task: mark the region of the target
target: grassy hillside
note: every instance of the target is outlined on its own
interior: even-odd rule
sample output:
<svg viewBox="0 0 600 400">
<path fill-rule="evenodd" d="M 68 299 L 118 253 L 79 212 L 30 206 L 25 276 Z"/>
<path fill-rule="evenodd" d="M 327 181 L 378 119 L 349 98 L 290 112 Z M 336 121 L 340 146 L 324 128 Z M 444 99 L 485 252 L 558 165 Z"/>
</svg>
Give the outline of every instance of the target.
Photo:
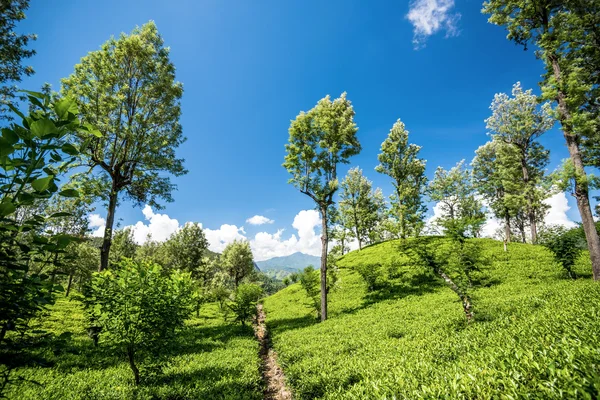
<svg viewBox="0 0 600 400">
<path fill-rule="evenodd" d="M 185 330 L 179 334 L 176 342 L 161 350 L 160 355 L 142 364 L 142 385 L 136 388 L 133 384 L 131 371 L 123 355 L 102 343 L 96 348 L 86 334 L 83 311 L 78 301 L 61 298 L 49 311 L 42 324 L 37 326 L 57 337 L 66 332 L 72 332 L 72 336 L 66 335 L 64 346 L 57 346 L 56 339 L 50 340 L 44 345 L 24 354 L 22 358 L 13 362 L 18 366 L 11 375 L 15 383 L 8 386 L 7 395 L 9 399 L 86 399 L 262 399 L 262 391 L 259 370 L 258 347 L 251 328 L 225 323 L 215 304 L 210 304 L 203 307 L 200 317 L 189 321 Z"/>
<path fill-rule="evenodd" d="M 356 399 L 479 398 L 598 398 L 600 391 L 600 286 L 589 279 L 568 280 L 549 252 L 539 246 L 511 244 L 508 253 L 502 252 L 502 243 L 491 240 L 478 240 L 488 261 L 476 277 L 477 285 L 472 294 L 476 322 L 467 325 L 458 297 L 438 277 L 412 265 L 407 257 L 399 252 L 394 240 L 347 254 L 340 263 L 340 281 L 336 290 L 330 294 L 330 319 L 324 323 L 317 323 L 308 299 L 298 283 L 264 300 L 267 321 L 279 359 L 297 398 Z M 352 268 L 360 264 L 374 262 L 397 266 L 390 280 L 382 282 L 378 290 L 368 293 L 364 282 Z M 589 276 L 590 270 L 582 256 L 578 263 L 578 272 Z"/>
</svg>

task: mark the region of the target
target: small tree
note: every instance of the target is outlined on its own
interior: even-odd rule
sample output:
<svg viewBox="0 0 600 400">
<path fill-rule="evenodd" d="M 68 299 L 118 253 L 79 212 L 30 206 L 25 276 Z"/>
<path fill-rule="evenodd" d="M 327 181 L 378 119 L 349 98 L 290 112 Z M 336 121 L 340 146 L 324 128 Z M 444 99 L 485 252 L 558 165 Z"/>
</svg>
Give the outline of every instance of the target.
<svg viewBox="0 0 600 400">
<path fill-rule="evenodd" d="M 423 221 L 427 208 L 423 202 L 422 197 L 426 188 L 427 180 L 425 176 L 425 169 L 426 161 L 417 157 L 422 147 L 408 142 L 408 136 L 409 132 L 405 129 L 405 125 L 398 119 L 390 131 L 386 139 L 381 146 L 381 153 L 377 156 L 380 164 L 376 167 L 376 171 L 392 177 L 395 193 L 391 201 L 392 207 L 391 212 L 398 222 L 399 234 L 401 238 L 405 238 L 409 235 L 418 236 L 423 226 Z"/>
<path fill-rule="evenodd" d="M 319 276 L 318 272 L 315 270 L 313 266 L 307 266 L 302 272 L 299 276 L 299 280 L 302 287 L 305 291 L 311 301 L 312 305 L 314 309 L 317 313 L 317 318 L 321 318 L 321 310 L 320 293 Z"/>
<path fill-rule="evenodd" d="M 289 143 L 285 145 L 287 153 L 283 165 L 292 176 L 289 182 L 295 186 L 300 192 L 310 197 L 315 203 L 320 213 L 322 226 L 321 247 L 320 290 L 322 307 L 321 320 L 327 320 L 327 274 L 328 232 L 329 223 L 328 212 L 330 207 L 334 204 L 333 197 L 338 188 L 337 170 L 338 164 L 347 164 L 350 157 L 359 153 L 361 148 L 356 135 L 358 129 L 354 121 L 354 109 L 344 93 L 332 102 L 329 95 L 319 101 L 315 107 L 307 112 L 301 112 L 291 123 L 289 130 Z"/>
<path fill-rule="evenodd" d="M 147 204 L 158 209 L 160 200 L 172 201 L 171 193 L 175 188 L 166 173 L 179 176 L 187 172 L 183 166 L 183 160 L 176 157 L 175 149 L 185 141 L 179 119 L 181 113 L 180 101 L 183 91 L 181 83 L 175 81 L 175 67 L 169 59 L 169 51 L 153 22 L 149 22 L 129 35 L 122 34 L 118 39 L 112 38 L 97 51 L 91 52 L 76 65 L 74 74 L 62 80 L 62 93 L 77 100 L 83 118 L 94 125 L 103 133 L 102 137 L 82 147 L 85 161 L 94 171 L 93 179 L 105 184 L 106 192 L 102 196 L 108 203 L 105 232 L 101 252 L 100 271 L 108 267 L 116 209 L 121 195 L 125 195 L 136 204 Z"/>
<path fill-rule="evenodd" d="M 205 257 L 206 251 L 209 245 L 200 224 L 188 222 L 184 227 L 173 234 L 166 243 L 167 248 L 172 262 L 172 267 L 191 273 L 193 278 L 199 280 L 203 286 L 208 285 L 212 276 L 212 272 L 209 266 L 209 259 Z"/>
<path fill-rule="evenodd" d="M 235 240 L 235 241 L 227 245 L 222 254 L 220 260 L 222 265 L 233 281 L 235 289 L 237 288 L 243 279 L 251 273 L 254 269 L 253 255 L 248 241 L 239 241 Z"/>
<path fill-rule="evenodd" d="M 443 215 L 437 219 L 437 223 L 450 235 L 454 234 L 463 235 L 467 233 L 473 236 L 477 237 L 482 226 L 485 221 L 485 214 L 482 210 L 482 206 L 481 201 L 477 199 L 475 190 L 472 184 L 470 171 L 464 167 L 464 159 L 454 167 L 447 171 L 439 166 L 435 172 L 434 179 L 429 183 L 428 192 L 431 200 L 439 203 Z"/>
<path fill-rule="evenodd" d="M 186 318 L 190 315 L 193 289 L 193 284 L 188 274 L 175 271 L 166 277 L 161 267 L 155 264 L 137 263 L 130 260 L 123 260 L 116 269 L 104 271 L 95 275 L 86 301 L 91 322 L 101 327 L 108 340 L 120 348 L 127 356 L 136 386 L 141 381 L 136 359 L 144 352 L 158 348 L 174 335 L 176 329 L 182 327 Z"/>
<path fill-rule="evenodd" d="M 249 283 L 240 285 L 236 290 L 234 300 L 227 306 L 233 311 L 236 316 L 235 321 L 240 322 L 243 326 L 249 320 L 257 314 L 257 310 L 256 305 L 263 293 L 262 288 L 256 284 Z"/>
<path fill-rule="evenodd" d="M 380 221 L 384 204 L 383 197 L 380 190 L 373 191 L 371 182 L 362 174 L 362 170 L 357 167 L 350 170 L 341 184 L 341 189 L 339 207 L 339 220 L 343 225 L 338 231 L 344 232 L 344 228 L 358 241 L 359 249 L 362 249 L 363 243 L 371 241 L 371 234 Z M 331 234 L 335 238 L 340 234 Z"/>
</svg>

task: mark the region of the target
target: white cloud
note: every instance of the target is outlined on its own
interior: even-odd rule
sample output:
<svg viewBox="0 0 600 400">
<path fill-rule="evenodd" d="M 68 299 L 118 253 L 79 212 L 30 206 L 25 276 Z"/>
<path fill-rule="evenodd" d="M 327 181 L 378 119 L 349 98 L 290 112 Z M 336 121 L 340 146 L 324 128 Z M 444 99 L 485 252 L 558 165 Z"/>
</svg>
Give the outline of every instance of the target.
<svg viewBox="0 0 600 400">
<path fill-rule="evenodd" d="M 317 231 L 321 224 L 321 219 L 318 212 L 314 210 L 302 210 L 296 215 L 292 224 L 293 228 L 297 230 L 297 234 L 292 234 L 288 239 L 282 240 L 283 229 L 279 229 L 276 233 L 272 234 L 265 232 L 258 232 L 250 242 L 254 256 L 257 261 L 265 260 L 273 257 L 290 255 L 296 252 L 319 256 L 321 251 L 321 244 L 320 235 Z"/>
<path fill-rule="evenodd" d="M 256 215 L 246 220 L 246 222 L 252 225 L 254 225 L 273 224 L 275 220 L 272 220 L 264 216 Z"/>
<path fill-rule="evenodd" d="M 244 228 L 235 226 L 235 225 L 224 224 L 218 229 L 214 230 L 206 228 L 204 230 L 205 235 L 209 243 L 209 249 L 215 252 L 219 253 L 223 251 L 227 245 L 235 240 L 246 240 Z"/>
<path fill-rule="evenodd" d="M 145 218 L 150 223 L 146 224 L 140 220 L 134 225 L 124 227 L 132 229 L 134 241 L 139 244 L 145 243 L 149 234 L 153 240 L 161 242 L 166 240 L 180 228 L 178 220 L 170 218 L 167 214 L 158 214 L 153 212 L 152 208 L 147 204 L 142 211 Z"/>
<path fill-rule="evenodd" d="M 92 228 L 92 234 L 90 234 L 94 237 L 103 237 L 104 235 L 106 220 L 103 218 L 98 214 L 90 214 L 88 217 L 89 223 L 89 227 Z"/>
<path fill-rule="evenodd" d="M 564 226 L 568 228 L 575 227 L 577 224 L 568 218 L 567 211 L 571 208 L 568 204 L 567 198 L 564 192 L 560 192 L 552 196 L 544 201 L 550 208 L 545 218 L 545 223 L 548 225 L 560 225 Z"/>
<path fill-rule="evenodd" d="M 284 256 L 299 252 L 312 255 L 319 256 L 321 251 L 321 242 L 320 233 L 321 219 L 318 212 L 314 210 L 302 210 L 294 218 L 292 226 L 296 231 L 287 238 L 283 238 L 284 229 L 279 229 L 274 233 L 260 232 L 249 240 L 255 260 L 259 261 L 279 256 Z M 146 205 L 142 211 L 144 217 L 147 222 L 139 221 L 135 224 L 124 227 L 132 229 L 135 242 L 142 245 L 147 239 L 149 233 L 155 241 L 165 241 L 174 233 L 178 231 L 181 227 L 177 219 L 170 218 L 167 214 L 154 213 L 151 207 Z M 217 229 L 202 228 L 209 243 L 209 250 L 221 253 L 227 245 L 235 240 L 248 240 L 244 228 L 230 224 L 223 224 Z M 104 230 L 105 220 L 97 214 L 91 214 L 89 218 L 91 227 L 98 229 L 94 232 L 94 236 L 101 236 Z"/>
<path fill-rule="evenodd" d="M 447 37 L 458 35 L 457 23 L 460 18 L 460 14 L 452 11 L 454 7 L 454 0 L 414 0 L 410 5 L 408 14 L 406 16 L 413 26 L 413 43 L 416 48 L 424 47 L 427 38 L 441 30 L 445 30 Z"/>
</svg>

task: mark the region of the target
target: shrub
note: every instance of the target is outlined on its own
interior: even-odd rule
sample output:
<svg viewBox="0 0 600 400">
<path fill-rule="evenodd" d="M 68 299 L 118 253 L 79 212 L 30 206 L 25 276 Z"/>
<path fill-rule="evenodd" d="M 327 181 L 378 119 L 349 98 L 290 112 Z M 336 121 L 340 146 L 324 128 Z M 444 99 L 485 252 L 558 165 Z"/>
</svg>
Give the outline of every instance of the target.
<svg viewBox="0 0 600 400">
<path fill-rule="evenodd" d="M 312 266 L 307 266 L 302 272 L 299 276 L 299 280 L 302 287 L 310 299 L 314 309 L 317 313 L 317 317 L 320 318 L 321 305 L 320 304 L 320 279 L 319 272 Z"/>
<path fill-rule="evenodd" d="M 243 325 L 249 320 L 256 315 L 256 304 L 262 295 L 264 290 L 258 285 L 250 283 L 248 284 L 242 284 L 236 289 L 234 301 L 227 306 L 233 311 L 236 316 L 235 320 L 239 322 Z"/>
<path fill-rule="evenodd" d="M 182 327 L 186 318 L 190 315 L 192 302 L 193 285 L 188 274 L 175 271 L 166 276 L 159 265 L 148 263 L 137 263 L 124 258 L 114 270 L 107 270 L 95 274 L 86 302 L 91 323 L 101 327 L 103 332 L 111 343 L 122 349 L 127 356 L 137 386 L 141 380 L 136 361 L 140 354 L 152 349 L 160 348 L 162 344 L 173 336 L 176 329 Z"/>
<path fill-rule="evenodd" d="M 366 263 L 364 264 L 359 264 L 354 267 L 355 271 L 360 275 L 367 285 L 367 289 L 369 292 L 374 290 L 378 288 L 381 283 L 383 277 L 382 268 L 381 264 L 377 263 Z"/>
<path fill-rule="evenodd" d="M 583 230 L 581 227 L 571 229 L 567 229 L 562 226 L 553 226 L 543 231 L 539 238 L 539 243 L 549 249 L 554 255 L 556 260 L 562 265 L 569 277 L 576 278 L 576 274 L 573 270 L 573 266 L 576 260 L 583 250 L 587 249 L 587 244 Z"/>
</svg>

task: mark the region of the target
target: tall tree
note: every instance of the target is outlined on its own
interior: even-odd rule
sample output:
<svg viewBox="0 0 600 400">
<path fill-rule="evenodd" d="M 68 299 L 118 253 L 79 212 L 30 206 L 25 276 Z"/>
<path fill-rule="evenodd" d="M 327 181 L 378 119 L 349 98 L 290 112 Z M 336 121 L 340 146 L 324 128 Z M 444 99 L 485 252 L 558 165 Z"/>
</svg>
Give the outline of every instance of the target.
<svg viewBox="0 0 600 400">
<path fill-rule="evenodd" d="M 527 214 L 531 231 L 532 244 L 537 242 L 537 223 L 539 211 L 542 206 L 542 202 L 549 192 L 538 189 L 540 182 L 543 177 L 544 171 L 549 162 L 549 153 L 537 140 L 541 135 L 551 128 L 554 124 L 549 103 L 542 104 L 541 110 L 538 106 L 538 98 L 533 94 L 531 89 L 524 91 L 518 81 L 512 88 L 512 98 L 504 93 L 496 94 L 490 107 L 492 114 L 486 121 L 487 127 L 496 138 L 518 149 L 518 161 L 522 171 L 523 192 L 527 205 Z"/>
<path fill-rule="evenodd" d="M 12 118 L 8 111 L 7 104 L 12 104 L 16 95 L 17 88 L 14 84 L 21 81 L 23 76 L 31 76 L 34 72 L 33 68 L 22 64 L 25 60 L 36 54 L 35 50 L 27 48 L 29 42 L 37 38 L 35 34 L 21 34 L 14 31 L 17 23 L 25 18 L 25 11 L 29 6 L 29 0 L 2 0 L 0 3 L 0 119 L 11 120 Z"/>
<path fill-rule="evenodd" d="M 477 149 L 472 163 L 474 183 L 476 189 L 486 201 L 489 208 L 493 213 L 495 217 L 501 219 L 504 224 L 504 236 L 507 243 L 511 241 L 511 224 L 522 206 L 520 201 L 522 192 L 522 173 L 518 158 L 517 149 L 498 139 L 494 139 Z"/>
<path fill-rule="evenodd" d="M 233 281 L 236 289 L 244 278 L 250 274 L 251 274 L 254 269 L 253 255 L 248 241 L 239 241 L 235 240 L 235 241 L 227 245 L 222 254 L 220 260 L 227 273 Z"/>
<path fill-rule="evenodd" d="M 381 146 L 381 153 L 377 156 L 380 164 L 376 167 L 376 171 L 390 176 L 393 180 L 395 195 L 392 199 L 392 210 L 397 218 L 401 238 L 405 238 L 410 234 L 418 235 L 427 209 L 422 200 L 422 196 L 426 188 L 427 180 L 425 176 L 425 160 L 417 158 L 421 147 L 408 142 L 409 132 L 405 129 L 405 125 L 399 118 L 391 129 L 386 139 Z"/>
<path fill-rule="evenodd" d="M 86 162 L 94 171 L 95 180 L 106 183 L 107 191 L 105 198 L 108 202 L 105 233 L 101 250 L 101 262 L 99 270 L 105 269 L 108 265 L 116 209 L 121 195 L 139 205 L 146 204 L 160 208 L 159 200 L 172 201 L 171 193 L 175 188 L 166 172 L 178 177 L 186 172 L 182 159 L 176 158 L 175 149 L 185 141 L 179 121 L 181 112 L 180 101 L 183 91 L 182 84 L 175 81 L 175 68 L 169 57 L 169 49 L 163 45 L 163 39 L 152 21 L 139 28 L 134 29 L 130 35 L 122 34 L 117 39 L 111 38 L 97 51 L 91 52 L 76 65 L 74 74 L 62 80 L 62 93 L 75 99 L 79 105 L 82 117 L 100 130 L 103 136 L 84 148 Z"/>
<path fill-rule="evenodd" d="M 594 279 L 600 279 L 600 238 L 595 228 L 589 197 L 589 181 L 585 171 L 581 148 L 582 139 L 592 131 L 598 128 L 593 102 L 597 102 L 593 93 L 598 90 L 597 80 L 592 84 L 600 69 L 598 54 L 598 16 L 600 12 L 600 0 L 568 0 L 564 1 L 550 0 L 487 0 L 483 6 L 483 12 L 490 15 L 489 22 L 506 27 L 508 31 L 507 38 L 525 46 L 532 44 L 538 48 L 536 55 L 544 61 L 546 72 L 541 83 L 543 98 L 556 102 L 555 116 L 561 124 L 573 167 L 574 191 L 590 253 Z"/>
<path fill-rule="evenodd" d="M 429 196 L 432 201 L 438 202 L 442 212 L 442 216 L 440 216 L 436 222 L 443 228 L 447 234 L 453 235 L 457 234 L 462 237 L 466 234 L 477 237 L 485 220 L 485 214 L 482 210 L 482 203 L 476 196 L 476 192 L 472 183 L 471 172 L 464 165 L 464 159 L 448 171 L 439 166 L 435 172 L 433 180 L 429 183 L 428 190 Z"/>
<path fill-rule="evenodd" d="M 356 136 L 358 129 L 354 121 L 355 112 L 344 92 L 341 97 L 332 101 L 328 95 L 320 100 L 314 108 L 307 112 L 301 112 L 291 123 L 289 130 L 289 143 L 285 145 L 287 153 L 283 165 L 293 177 L 288 181 L 315 202 L 322 218 L 322 233 L 321 240 L 322 244 L 320 274 L 321 284 L 321 321 L 327 320 L 327 296 L 328 212 L 329 207 L 334 204 L 333 197 L 338 188 L 337 169 L 339 164 L 348 163 L 350 157 L 359 153 L 362 149 Z"/>
</svg>

